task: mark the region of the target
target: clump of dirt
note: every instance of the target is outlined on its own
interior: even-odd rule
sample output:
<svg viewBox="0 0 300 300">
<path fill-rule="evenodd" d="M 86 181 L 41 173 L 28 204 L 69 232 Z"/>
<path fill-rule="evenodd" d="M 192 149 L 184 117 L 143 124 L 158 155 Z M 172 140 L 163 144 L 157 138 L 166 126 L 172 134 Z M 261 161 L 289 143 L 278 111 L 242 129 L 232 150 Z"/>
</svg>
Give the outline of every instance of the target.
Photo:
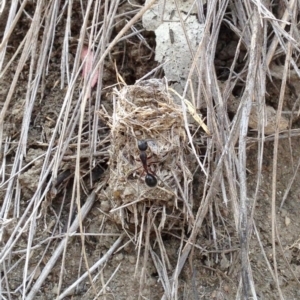
<svg viewBox="0 0 300 300">
<path fill-rule="evenodd" d="M 184 121 L 181 107 L 175 103 L 168 91 L 167 84 L 160 80 L 151 79 L 147 81 L 142 81 L 135 85 L 123 87 L 120 91 L 115 91 L 114 112 L 110 118 L 111 135 L 111 143 L 109 164 L 110 168 L 109 187 L 105 193 L 112 202 L 112 210 L 115 220 L 125 228 L 144 228 L 145 214 L 153 213 L 153 219 L 151 223 L 156 219 L 155 223 L 161 230 L 166 229 L 170 230 L 174 227 L 179 228 L 189 220 L 191 225 L 194 218 L 192 213 L 193 205 L 191 194 L 192 170 L 187 167 L 192 166 L 191 155 L 191 150 L 188 145 L 188 140 L 185 132 Z M 145 178 L 145 182 L 141 181 L 142 174 Z"/>
</svg>

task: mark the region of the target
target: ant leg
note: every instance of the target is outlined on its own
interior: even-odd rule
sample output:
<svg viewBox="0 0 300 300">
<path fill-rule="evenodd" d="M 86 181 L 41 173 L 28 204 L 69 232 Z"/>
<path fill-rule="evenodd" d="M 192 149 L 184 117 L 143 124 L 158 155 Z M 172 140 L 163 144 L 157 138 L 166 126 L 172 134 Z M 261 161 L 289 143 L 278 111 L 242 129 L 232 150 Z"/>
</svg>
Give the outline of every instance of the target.
<svg viewBox="0 0 300 300">
<path fill-rule="evenodd" d="M 147 156 L 147 160 L 153 157 L 153 155 L 152 155 L 148 157 Z M 141 161 L 141 159 L 134 159 L 137 161 Z M 147 163 L 150 164 L 151 164 L 151 162 Z"/>
<path fill-rule="evenodd" d="M 153 175 L 157 177 L 156 173 L 153 171 L 149 169 L 148 168 L 148 173 Z"/>
</svg>

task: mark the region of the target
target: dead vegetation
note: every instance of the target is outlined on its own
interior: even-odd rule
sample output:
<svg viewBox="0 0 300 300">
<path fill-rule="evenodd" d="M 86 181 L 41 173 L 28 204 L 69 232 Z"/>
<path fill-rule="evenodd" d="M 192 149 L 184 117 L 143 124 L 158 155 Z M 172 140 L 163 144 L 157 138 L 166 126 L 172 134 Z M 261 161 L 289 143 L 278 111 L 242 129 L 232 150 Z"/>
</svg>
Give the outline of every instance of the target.
<svg viewBox="0 0 300 300">
<path fill-rule="evenodd" d="M 94 1 L 28 1 L 0 1 L 0 86 L 0 131 L 1 149 L 0 230 L 1 296 L 5 299 L 63 299 L 69 296 L 75 299 L 231 299 L 297 299 L 300 273 L 298 207 L 299 129 L 299 58 L 299 2 L 295 1 L 197 1 L 186 14 L 195 14 L 204 27 L 203 35 L 195 52 L 189 47 L 192 59 L 182 93 L 178 95 L 163 76 L 163 66 L 154 61 L 155 47 L 154 34 L 143 30 L 141 16 L 156 2 Z M 148 141 L 146 174 L 158 182 L 151 188 L 146 184 L 138 146 L 139 140 Z M 185 28 L 182 16 L 179 23 Z"/>
</svg>

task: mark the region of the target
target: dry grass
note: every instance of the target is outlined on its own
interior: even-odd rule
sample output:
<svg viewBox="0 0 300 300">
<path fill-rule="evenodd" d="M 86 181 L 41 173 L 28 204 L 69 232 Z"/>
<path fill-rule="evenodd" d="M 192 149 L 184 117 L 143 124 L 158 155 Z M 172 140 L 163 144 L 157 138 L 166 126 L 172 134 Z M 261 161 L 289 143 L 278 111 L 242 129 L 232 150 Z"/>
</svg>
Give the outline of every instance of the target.
<svg viewBox="0 0 300 300">
<path fill-rule="evenodd" d="M 271 72 L 271 64 L 277 57 L 283 60 L 278 106 L 274 120 L 274 142 L 272 188 L 272 263 L 265 257 L 280 299 L 284 299 L 278 277 L 277 260 L 280 240 L 276 226 L 277 151 L 280 138 L 290 138 L 299 132 L 279 133 L 285 91 L 290 72 L 299 77 L 297 62 L 299 51 L 299 32 L 297 25 L 299 6 L 297 1 L 282 2 L 281 19 L 275 18 L 271 6 L 261 1 L 208 1 L 206 15 L 199 0 L 199 19 L 205 22 L 205 33 L 196 53 L 190 71 L 189 79 L 196 73 L 199 80 L 199 87 L 192 87 L 188 78 L 185 91 L 181 96 L 184 100 L 188 91 L 192 94 L 193 107 L 206 107 L 206 124 L 210 135 L 203 134 L 206 150 L 200 161 L 196 140 L 195 125 L 190 126 L 189 112 L 183 100 L 181 105 L 182 121 L 190 151 L 203 177 L 202 199 L 197 210 L 191 205 L 192 199 L 187 183 L 182 187 L 177 183 L 182 180 L 181 175 L 172 173 L 177 180 L 176 189 L 184 200 L 183 211 L 189 227 L 189 236 L 185 237 L 184 228 L 175 233 L 179 241 L 177 263 L 174 269 L 169 262 L 162 236 L 162 230 L 147 213 L 144 206 L 133 208 L 135 230 L 138 222 L 145 225 L 146 231 L 137 231 L 132 235 L 124 224 L 129 223 L 128 214 L 121 213 L 122 225 L 118 237 L 111 233 L 115 241 L 99 261 L 91 267 L 85 248 L 86 244 L 85 224 L 96 196 L 101 194 L 110 178 L 106 172 L 99 185 L 92 182 L 92 173 L 98 163 L 106 163 L 109 157 L 115 157 L 111 163 L 118 164 L 116 156 L 120 147 L 111 150 L 108 132 L 104 130 L 98 113 L 102 108 L 102 97 L 109 86 L 104 84 L 106 71 L 105 63 L 123 36 L 140 33 L 132 27 L 155 0 L 150 1 L 140 10 L 117 14 L 121 1 L 89 1 L 85 4 L 78 2 L 76 8 L 83 21 L 78 36 L 73 39 L 71 26 L 76 18 L 72 1 L 39 1 L 35 4 L 29 1 L 1 1 L 0 6 L 0 21 L 5 29 L 0 46 L 0 82 L 8 84 L 7 94 L 1 93 L 0 133 L 1 165 L 1 220 L 0 236 L 1 246 L 1 296 L 6 299 L 15 299 L 15 294 L 22 295 L 22 299 L 34 299 L 45 283 L 49 274 L 59 259 L 60 263 L 59 279 L 56 283 L 57 299 L 62 299 L 88 277 L 94 299 L 104 294 L 110 279 L 100 288 L 93 283 L 98 274 L 103 280 L 101 271 L 95 275 L 95 270 L 104 265 L 115 251 L 130 241 L 137 245 L 138 258 L 144 252 L 140 291 L 142 296 L 148 257 L 152 258 L 165 293 L 162 299 L 178 299 L 180 274 L 189 257 L 193 258 L 193 249 L 197 249 L 197 239 L 206 222 L 210 223 L 215 246 L 217 241 L 213 217 L 226 224 L 224 215 L 218 212 L 216 198 L 220 197 L 232 215 L 236 233 L 239 238 L 241 275 L 237 298 L 258 299 L 249 256 L 249 241 L 254 234 L 260 241 L 255 222 L 256 205 L 261 185 L 266 119 L 266 81 Z M 43 133 L 48 139 L 37 138 L 35 146 L 44 149 L 31 157 L 32 139 L 30 132 L 34 107 L 39 107 L 49 92 L 45 87 L 51 65 L 51 59 L 57 50 L 56 45 L 58 31 L 63 47 L 59 56 L 60 78 L 55 78 L 53 89 L 60 86 L 61 100 L 59 113 L 48 118 L 55 123 L 50 131 Z M 215 54 L 221 24 L 225 24 L 240 38 L 226 83 L 220 83 L 214 65 Z M 63 285 L 65 263 L 68 258 L 68 243 L 75 232 L 80 232 L 83 271 L 78 269 L 78 279 L 67 287 Z M 61 236 L 57 236 L 57 230 L 60 226 L 60 214 L 50 228 L 44 220 L 53 200 L 58 197 L 62 199 L 61 214 L 65 200 L 70 203 L 67 225 Z M 247 147 L 254 139 L 258 146 L 256 183 L 255 194 L 249 197 L 247 174 Z M 227 103 L 238 80 L 245 84 L 232 121 L 227 114 Z M 82 71 L 85 61 L 81 61 L 81 54 L 84 46 L 94 49 L 93 66 L 90 75 L 82 78 Z M 21 126 L 12 134 L 9 125 L 20 85 L 25 89 L 17 111 Z M 257 106 L 257 136 L 252 140 L 248 138 L 248 125 L 253 101 Z M 31 168 L 38 176 L 30 192 L 26 194 L 22 174 Z M 10 281 L 15 267 L 21 265 L 23 281 L 14 291 L 10 290 Z M 247 52 L 242 71 L 237 75 L 234 68 L 242 46 Z M 16 46 L 14 42 L 21 29 L 17 26 L 25 18 L 29 28 L 23 29 L 21 42 Z M 93 95 L 95 102 L 91 104 L 91 83 L 95 73 L 99 74 L 96 90 Z M 33 250 L 42 245 L 34 269 L 30 268 Z M 150 228 L 154 231 L 160 254 L 154 252 Z M 164 134 L 154 128 L 150 134 L 153 139 Z M 41 240 L 40 230 L 48 231 L 50 239 Z M 103 212 L 106 221 L 111 220 L 110 212 Z M 183 178 L 188 181 L 188 174 L 192 169 L 182 173 Z M 111 137 L 120 135 L 119 131 L 114 128 Z M 120 21 L 125 26 L 120 30 L 115 29 Z M 181 150 L 179 156 L 184 157 L 183 149 L 177 147 L 175 152 Z M 53 244 L 53 239 L 63 238 L 58 244 Z"/>
</svg>

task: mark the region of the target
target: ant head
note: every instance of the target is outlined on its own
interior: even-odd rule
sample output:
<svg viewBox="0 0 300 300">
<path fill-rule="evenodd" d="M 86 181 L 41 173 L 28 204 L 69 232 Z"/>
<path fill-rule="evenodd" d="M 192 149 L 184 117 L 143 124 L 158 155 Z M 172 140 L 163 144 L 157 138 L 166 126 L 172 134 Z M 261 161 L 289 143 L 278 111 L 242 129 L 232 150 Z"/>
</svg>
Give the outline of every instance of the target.
<svg viewBox="0 0 300 300">
<path fill-rule="evenodd" d="M 138 141 L 138 147 L 140 151 L 146 151 L 148 147 L 147 141 L 145 140 L 142 140 Z"/>
</svg>

